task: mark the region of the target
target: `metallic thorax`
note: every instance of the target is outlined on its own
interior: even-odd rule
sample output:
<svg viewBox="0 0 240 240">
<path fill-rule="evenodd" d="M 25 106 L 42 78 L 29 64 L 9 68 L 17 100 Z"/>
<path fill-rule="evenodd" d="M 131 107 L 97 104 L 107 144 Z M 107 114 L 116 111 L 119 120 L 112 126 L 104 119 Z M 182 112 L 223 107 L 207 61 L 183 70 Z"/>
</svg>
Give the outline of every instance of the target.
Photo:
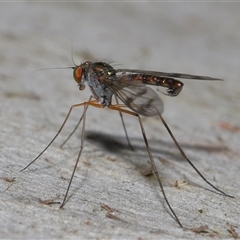
<svg viewBox="0 0 240 240">
<path fill-rule="evenodd" d="M 112 76 L 116 76 L 116 72 L 114 68 L 108 64 L 104 62 L 93 62 L 95 63 L 90 63 L 87 70 L 84 75 L 85 79 L 87 82 L 93 95 L 99 102 L 100 103 L 105 106 L 111 105 L 111 101 L 113 93 L 108 87 L 105 80 L 104 84 L 103 82 L 104 80 Z"/>
</svg>

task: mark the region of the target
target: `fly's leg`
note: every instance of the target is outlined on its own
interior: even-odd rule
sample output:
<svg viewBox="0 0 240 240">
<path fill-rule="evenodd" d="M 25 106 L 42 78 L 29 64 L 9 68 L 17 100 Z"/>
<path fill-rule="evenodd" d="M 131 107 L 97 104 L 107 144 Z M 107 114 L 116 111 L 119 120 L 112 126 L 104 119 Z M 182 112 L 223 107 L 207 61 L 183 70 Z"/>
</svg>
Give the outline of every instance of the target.
<svg viewBox="0 0 240 240">
<path fill-rule="evenodd" d="M 139 122 L 142 133 L 144 140 L 148 153 L 150 161 L 153 171 L 154 172 L 156 176 L 161 190 L 164 198 L 168 206 L 174 217 L 176 221 L 179 225 L 181 227 L 183 227 L 181 223 L 171 206 L 168 200 L 163 187 L 162 183 L 160 179 L 159 174 L 154 161 L 149 145 L 147 139 L 143 125 L 140 117 L 139 114 L 136 113 L 126 109 L 122 109 L 119 105 L 109 105 L 111 106 L 107 106 L 112 110 L 114 110 L 127 114 L 137 117 Z"/>
<path fill-rule="evenodd" d="M 25 170 L 37 160 L 50 146 L 58 136 L 62 130 L 66 123 L 71 113 L 73 108 L 79 107 L 84 105 L 86 103 L 79 103 L 81 104 L 76 104 L 71 106 L 65 119 L 57 133 L 47 146 L 41 151 L 37 157 L 33 160 L 25 167 L 20 171 L 23 172 Z M 93 103 L 93 104 L 95 103 L 96 105 L 96 100 L 95 100 L 91 102 L 87 102 L 89 103 Z"/>
<path fill-rule="evenodd" d="M 130 141 L 127 131 L 126 126 L 124 121 L 123 116 L 121 112 L 119 112 L 120 116 L 124 131 L 129 147 L 133 152 L 134 150 L 134 149 L 131 144 Z M 72 136 L 75 132 L 79 126 L 83 118 L 83 113 L 79 120 L 77 124 L 73 130 L 69 135 L 63 142 L 60 146 L 60 148 L 62 148 Z M 119 103 L 117 97 L 115 95 L 116 102 L 118 106 Z M 91 98 L 88 100 L 91 101 L 92 97 L 91 95 Z M 88 109 L 88 106 L 87 107 Z"/>
<path fill-rule="evenodd" d="M 125 134 L 129 147 L 133 152 L 134 150 L 134 149 L 131 144 L 130 141 L 126 128 L 125 122 L 124 121 L 123 116 L 121 111 L 119 111 L 120 116 L 124 130 Z M 118 98 L 115 96 L 116 101 L 117 105 L 119 105 Z"/>
<path fill-rule="evenodd" d="M 84 105 L 84 111 L 82 117 L 81 117 L 83 121 L 82 131 L 81 138 L 81 143 L 79 153 L 73 170 L 72 173 L 67 189 L 62 203 L 60 206 L 60 208 L 63 208 L 64 204 L 65 206 L 66 201 L 70 188 L 75 172 L 77 168 L 78 163 L 80 159 L 81 154 L 84 146 L 85 132 L 86 114 L 86 112 L 89 106 L 91 106 L 99 108 L 104 108 L 105 106 L 101 104 L 100 104 L 95 100 L 93 101 L 86 102 L 81 104 L 81 106 Z"/>
<path fill-rule="evenodd" d="M 60 148 L 62 148 L 72 136 L 75 132 L 79 126 L 83 118 L 84 113 L 83 113 L 74 129 L 73 130 L 69 135 L 63 142 L 60 146 Z M 91 96 L 88 102 L 90 102 L 93 97 Z M 86 108 L 88 108 L 89 105 L 87 105 Z M 87 109 L 85 110 L 87 111 Z"/>
<path fill-rule="evenodd" d="M 216 187 L 205 178 L 202 174 L 195 166 L 186 155 L 182 148 L 180 146 L 166 122 L 163 118 L 161 114 L 159 112 L 158 114 L 163 124 L 167 130 L 173 141 L 177 147 L 183 157 L 191 166 L 205 182 L 209 185 L 214 189 L 223 195 L 228 196 L 226 197 L 234 198 L 234 196 L 227 194 Z"/>
</svg>

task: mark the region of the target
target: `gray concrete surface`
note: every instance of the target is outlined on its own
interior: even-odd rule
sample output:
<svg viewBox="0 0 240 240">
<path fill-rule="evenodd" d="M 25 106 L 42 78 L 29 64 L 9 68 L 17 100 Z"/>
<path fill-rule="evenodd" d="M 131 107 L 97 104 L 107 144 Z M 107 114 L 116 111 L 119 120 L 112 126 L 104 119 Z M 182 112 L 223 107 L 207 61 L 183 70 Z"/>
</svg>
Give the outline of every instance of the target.
<svg viewBox="0 0 240 240">
<path fill-rule="evenodd" d="M 17 2 L 13 3 L 0 3 L 0 132 L 0 191 L 0 238 L 23 239 L 149 239 L 170 238 L 193 239 L 232 238 L 229 224 L 240 234 L 239 214 L 240 164 L 239 142 L 240 138 L 240 30 L 240 3 L 69 3 L 52 3 Z M 134 153 L 128 149 L 118 114 L 107 109 L 89 109 L 87 117 L 85 148 L 70 190 L 70 197 L 64 208 L 60 211 L 57 204 L 47 205 L 42 201 L 52 200 L 62 201 L 77 156 L 80 143 L 80 129 L 69 141 L 63 150 L 58 147 L 72 130 L 81 115 L 81 109 L 75 110 L 60 136 L 37 162 L 24 172 L 19 172 L 41 151 L 57 132 L 70 106 L 87 100 L 90 94 L 89 90 L 79 91 L 72 77 L 72 70 L 49 70 L 33 72 L 39 68 L 72 66 L 71 55 L 71 44 L 73 44 L 73 57 L 76 64 L 88 59 L 92 60 L 101 59 L 122 67 L 206 75 L 223 78 L 225 82 L 211 82 L 184 80 L 184 89 L 176 99 L 161 95 L 165 105 L 164 117 L 187 155 L 203 174 L 215 185 L 236 198 L 232 199 L 213 193 L 188 164 L 182 158 L 158 118 L 142 118 L 151 148 L 168 198 L 174 210 L 185 228 L 196 228 L 207 225 L 206 232 L 197 233 L 191 230 L 181 229 L 169 213 L 154 176 L 146 177 L 141 172 L 149 168 L 148 159 L 137 120 L 126 115 L 125 120 L 132 144 L 135 149 Z M 102 207 L 106 205 L 113 209 L 113 215 Z M 177 180 L 180 187 L 173 187 Z M 183 181 L 185 175 L 187 183 Z"/>
</svg>

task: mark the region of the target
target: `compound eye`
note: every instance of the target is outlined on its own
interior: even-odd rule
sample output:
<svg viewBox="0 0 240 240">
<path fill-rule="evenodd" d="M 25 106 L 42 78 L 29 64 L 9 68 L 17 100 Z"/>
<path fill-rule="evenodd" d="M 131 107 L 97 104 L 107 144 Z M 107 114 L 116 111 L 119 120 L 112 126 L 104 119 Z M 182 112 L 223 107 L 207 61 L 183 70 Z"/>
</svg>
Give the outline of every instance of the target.
<svg viewBox="0 0 240 240">
<path fill-rule="evenodd" d="M 78 66 L 74 69 L 73 74 L 74 80 L 79 84 L 81 84 L 83 72 L 83 68 L 80 66 Z"/>
</svg>

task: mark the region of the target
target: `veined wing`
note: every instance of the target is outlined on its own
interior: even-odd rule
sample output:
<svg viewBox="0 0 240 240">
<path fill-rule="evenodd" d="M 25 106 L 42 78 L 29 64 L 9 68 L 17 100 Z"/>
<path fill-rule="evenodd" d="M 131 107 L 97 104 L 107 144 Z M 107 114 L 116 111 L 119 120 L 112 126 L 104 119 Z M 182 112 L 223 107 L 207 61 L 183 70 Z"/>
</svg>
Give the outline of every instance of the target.
<svg viewBox="0 0 240 240">
<path fill-rule="evenodd" d="M 164 72 L 152 71 L 148 71 L 133 69 L 116 69 L 117 73 L 121 73 L 125 74 L 129 73 L 146 74 L 163 77 L 169 77 L 185 79 L 200 80 L 213 80 L 222 81 L 223 79 L 216 78 L 205 76 L 194 75 L 181 73 L 170 73 Z"/>
<path fill-rule="evenodd" d="M 110 89 L 125 105 L 135 112 L 141 115 L 146 116 L 154 116 L 162 113 L 164 109 L 162 101 L 156 92 L 144 84 L 140 82 L 129 79 L 127 75 L 122 75 L 118 76 L 114 76 L 114 78 L 108 78 L 104 80 L 104 85 Z"/>
</svg>

